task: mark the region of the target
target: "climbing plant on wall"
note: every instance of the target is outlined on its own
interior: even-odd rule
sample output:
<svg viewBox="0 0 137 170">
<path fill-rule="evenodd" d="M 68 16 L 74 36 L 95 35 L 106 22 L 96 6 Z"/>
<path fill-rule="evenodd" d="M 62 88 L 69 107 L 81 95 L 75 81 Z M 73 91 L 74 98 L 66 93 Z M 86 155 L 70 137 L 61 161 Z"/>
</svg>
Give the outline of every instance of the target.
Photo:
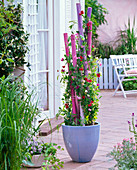
<svg viewBox="0 0 137 170">
<path fill-rule="evenodd" d="M 27 64 L 28 67 L 30 63 L 26 63 L 25 60 L 25 54 L 27 53 L 28 49 L 27 45 L 28 39 L 28 35 L 24 30 L 22 20 L 22 14 L 23 10 L 21 6 L 21 4 L 19 4 L 16 6 L 11 3 L 6 7 L 5 7 L 3 2 L 1 0 L 0 5 L 0 49 L 0 77 L 4 76 L 3 75 L 7 76 L 12 72 L 14 68 Z"/>
</svg>

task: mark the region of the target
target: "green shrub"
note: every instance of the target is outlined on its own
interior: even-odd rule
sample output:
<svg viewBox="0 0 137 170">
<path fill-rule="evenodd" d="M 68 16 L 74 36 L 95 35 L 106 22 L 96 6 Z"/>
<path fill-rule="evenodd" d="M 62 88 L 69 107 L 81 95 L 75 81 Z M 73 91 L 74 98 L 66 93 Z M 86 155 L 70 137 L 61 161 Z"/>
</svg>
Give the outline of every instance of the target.
<svg viewBox="0 0 137 170">
<path fill-rule="evenodd" d="M 29 136 L 29 134 L 31 134 L 33 126 L 32 125 L 34 118 L 39 113 L 37 107 L 37 105 L 34 105 L 30 102 L 34 99 L 32 97 L 33 91 L 30 95 L 26 89 L 22 81 L 20 82 L 12 82 L 9 76 L 6 79 L 2 78 L 0 80 L 0 170 L 16 170 L 20 169 L 23 160 L 25 155 L 25 141 Z"/>
<path fill-rule="evenodd" d="M 100 56 L 102 58 L 110 58 L 110 55 L 115 55 L 132 54 L 137 54 L 136 46 L 137 38 L 135 34 L 135 29 L 136 31 L 135 24 L 135 20 L 134 18 L 133 26 L 131 29 L 130 18 L 128 21 L 128 26 L 125 26 L 125 30 L 121 30 L 118 32 L 118 36 L 117 36 L 116 40 L 110 43 L 104 44 L 100 42 L 96 41 L 95 44 L 96 49 L 97 47 L 96 54 L 96 55 Z"/>
<path fill-rule="evenodd" d="M 104 8 L 102 4 L 98 3 L 98 1 L 96 0 L 85 0 L 85 11 L 87 15 L 87 11 L 88 7 L 92 7 L 91 22 L 92 20 L 92 34 L 93 42 L 98 36 L 97 29 L 99 26 L 99 25 L 107 23 L 107 20 L 105 19 L 105 15 L 109 13 L 108 12 L 106 8 Z"/>
<path fill-rule="evenodd" d="M 11 2 L 7 7 L 4 7 L 2 2 L 0 2 L 0 77 L 4 76 L 3 75 L 7 76 L 12 72 L 14 68 L 27 64 L 28 67 L 30 63 L 26 63 L 25 60 L 25 56 L 28 51 L 27 43 L 28 41 L 28 35 L 29 34 L 25 33 L 22 22 L 22 12 L 23 12 L 22 8 L 20 4 L 18 4 L 16 8 Z"/>
<path fill-rule="evenodd" d="M 122 82 L 124 90 L 127 90 L 125 91 L 130 90 L 137 90 L 137 80 L 133 80 L 131 81 L 124 81 Z M 133 78 L 137 78 L 135 77 L 130 77 L 130 79 Z M 128 77 L 127 79 L 129 79 Z"/>
</svg>

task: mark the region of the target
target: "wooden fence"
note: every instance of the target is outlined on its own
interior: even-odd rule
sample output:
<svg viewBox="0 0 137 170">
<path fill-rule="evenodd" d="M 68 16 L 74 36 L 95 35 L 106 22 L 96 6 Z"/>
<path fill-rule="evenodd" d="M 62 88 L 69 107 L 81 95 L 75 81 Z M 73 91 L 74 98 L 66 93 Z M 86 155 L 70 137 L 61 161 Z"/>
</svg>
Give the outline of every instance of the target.
<svg viewBox="0 0 137 170">
<path fill-rule="evenodd" d="M 118 83 L 116 74 L 112 65 L 112 63 L 111 59 L 106 59 L 107 58 L 103 59 L 100 59 L 100 60 L 102 64 L 102 66 L 99 66 L 98 71 L 102 73 L 102 75 L 98 80 L 100 90 L 101 89 L 115 89 L 117 87 Z"/>
</svg>

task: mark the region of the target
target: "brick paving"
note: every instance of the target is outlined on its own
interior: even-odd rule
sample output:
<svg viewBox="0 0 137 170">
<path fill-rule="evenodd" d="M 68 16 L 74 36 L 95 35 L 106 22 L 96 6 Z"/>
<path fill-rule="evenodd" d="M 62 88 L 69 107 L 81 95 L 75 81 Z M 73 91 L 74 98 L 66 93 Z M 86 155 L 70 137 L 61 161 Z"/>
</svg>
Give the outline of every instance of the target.
<svg viewBox="0 0 137 170">
<path fill-rule="evenodd" d="M 51 141 L 56 143 L 60 145 L 64 148 L 64 151 L 59 151 L 58 156 L 63 162 L 64 160 L 64 168 L 61 169 L 66 170 L 105 170 L 111 168 L 116 163 L 112 161 L 111 162 L 107 160 L 109 160 L 109 158 L 105 156 L 112 150 L 113 146 L 122 141 L 123 138 L 128 138 L 132 136 L 132 134 L 128 131 L 128 127 L 127 120 L 131 120 L 131 113 L 133 113 L 134 112 L 137 117 L 137 94 L 127 95 L 127 96 L 126 100 L 122 95 L 119 94 L 113 97 L 112 98 L 112 94 L 115 92 L 112 90 L 105 90 L 101 91 L 102 98 L 100 99 L 100 103 L 101 103 L 99 112 L 98 116 L 98 120 L 101 124 L 101 129 L 100 140 L 98 148 L 96 153 L 91 162 L 87 163 L 77 163 L 72 161 L 67 152 L 64 145 L 62 133 L 62 129 L 60 127 L 59 131 L 55 131 L 53 134 L 46 137 L 39 137 L 46 142 L 50 142 Z M 36 170 L 40 170 L 40 167 L 39 169 Z"/>
</svg>

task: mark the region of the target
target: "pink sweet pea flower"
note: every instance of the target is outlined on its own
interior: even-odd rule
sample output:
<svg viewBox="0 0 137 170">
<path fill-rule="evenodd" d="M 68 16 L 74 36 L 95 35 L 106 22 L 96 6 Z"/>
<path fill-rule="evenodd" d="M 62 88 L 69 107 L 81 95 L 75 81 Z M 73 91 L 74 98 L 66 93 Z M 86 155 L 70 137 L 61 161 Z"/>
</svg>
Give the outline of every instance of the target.
<svg viewBox="0 0 137 170">
<path fill-rule="evenodd" d="M 81 100 L 81 97 L 77 96 L 77 99 L 80 100 Z"/>
</svg>

